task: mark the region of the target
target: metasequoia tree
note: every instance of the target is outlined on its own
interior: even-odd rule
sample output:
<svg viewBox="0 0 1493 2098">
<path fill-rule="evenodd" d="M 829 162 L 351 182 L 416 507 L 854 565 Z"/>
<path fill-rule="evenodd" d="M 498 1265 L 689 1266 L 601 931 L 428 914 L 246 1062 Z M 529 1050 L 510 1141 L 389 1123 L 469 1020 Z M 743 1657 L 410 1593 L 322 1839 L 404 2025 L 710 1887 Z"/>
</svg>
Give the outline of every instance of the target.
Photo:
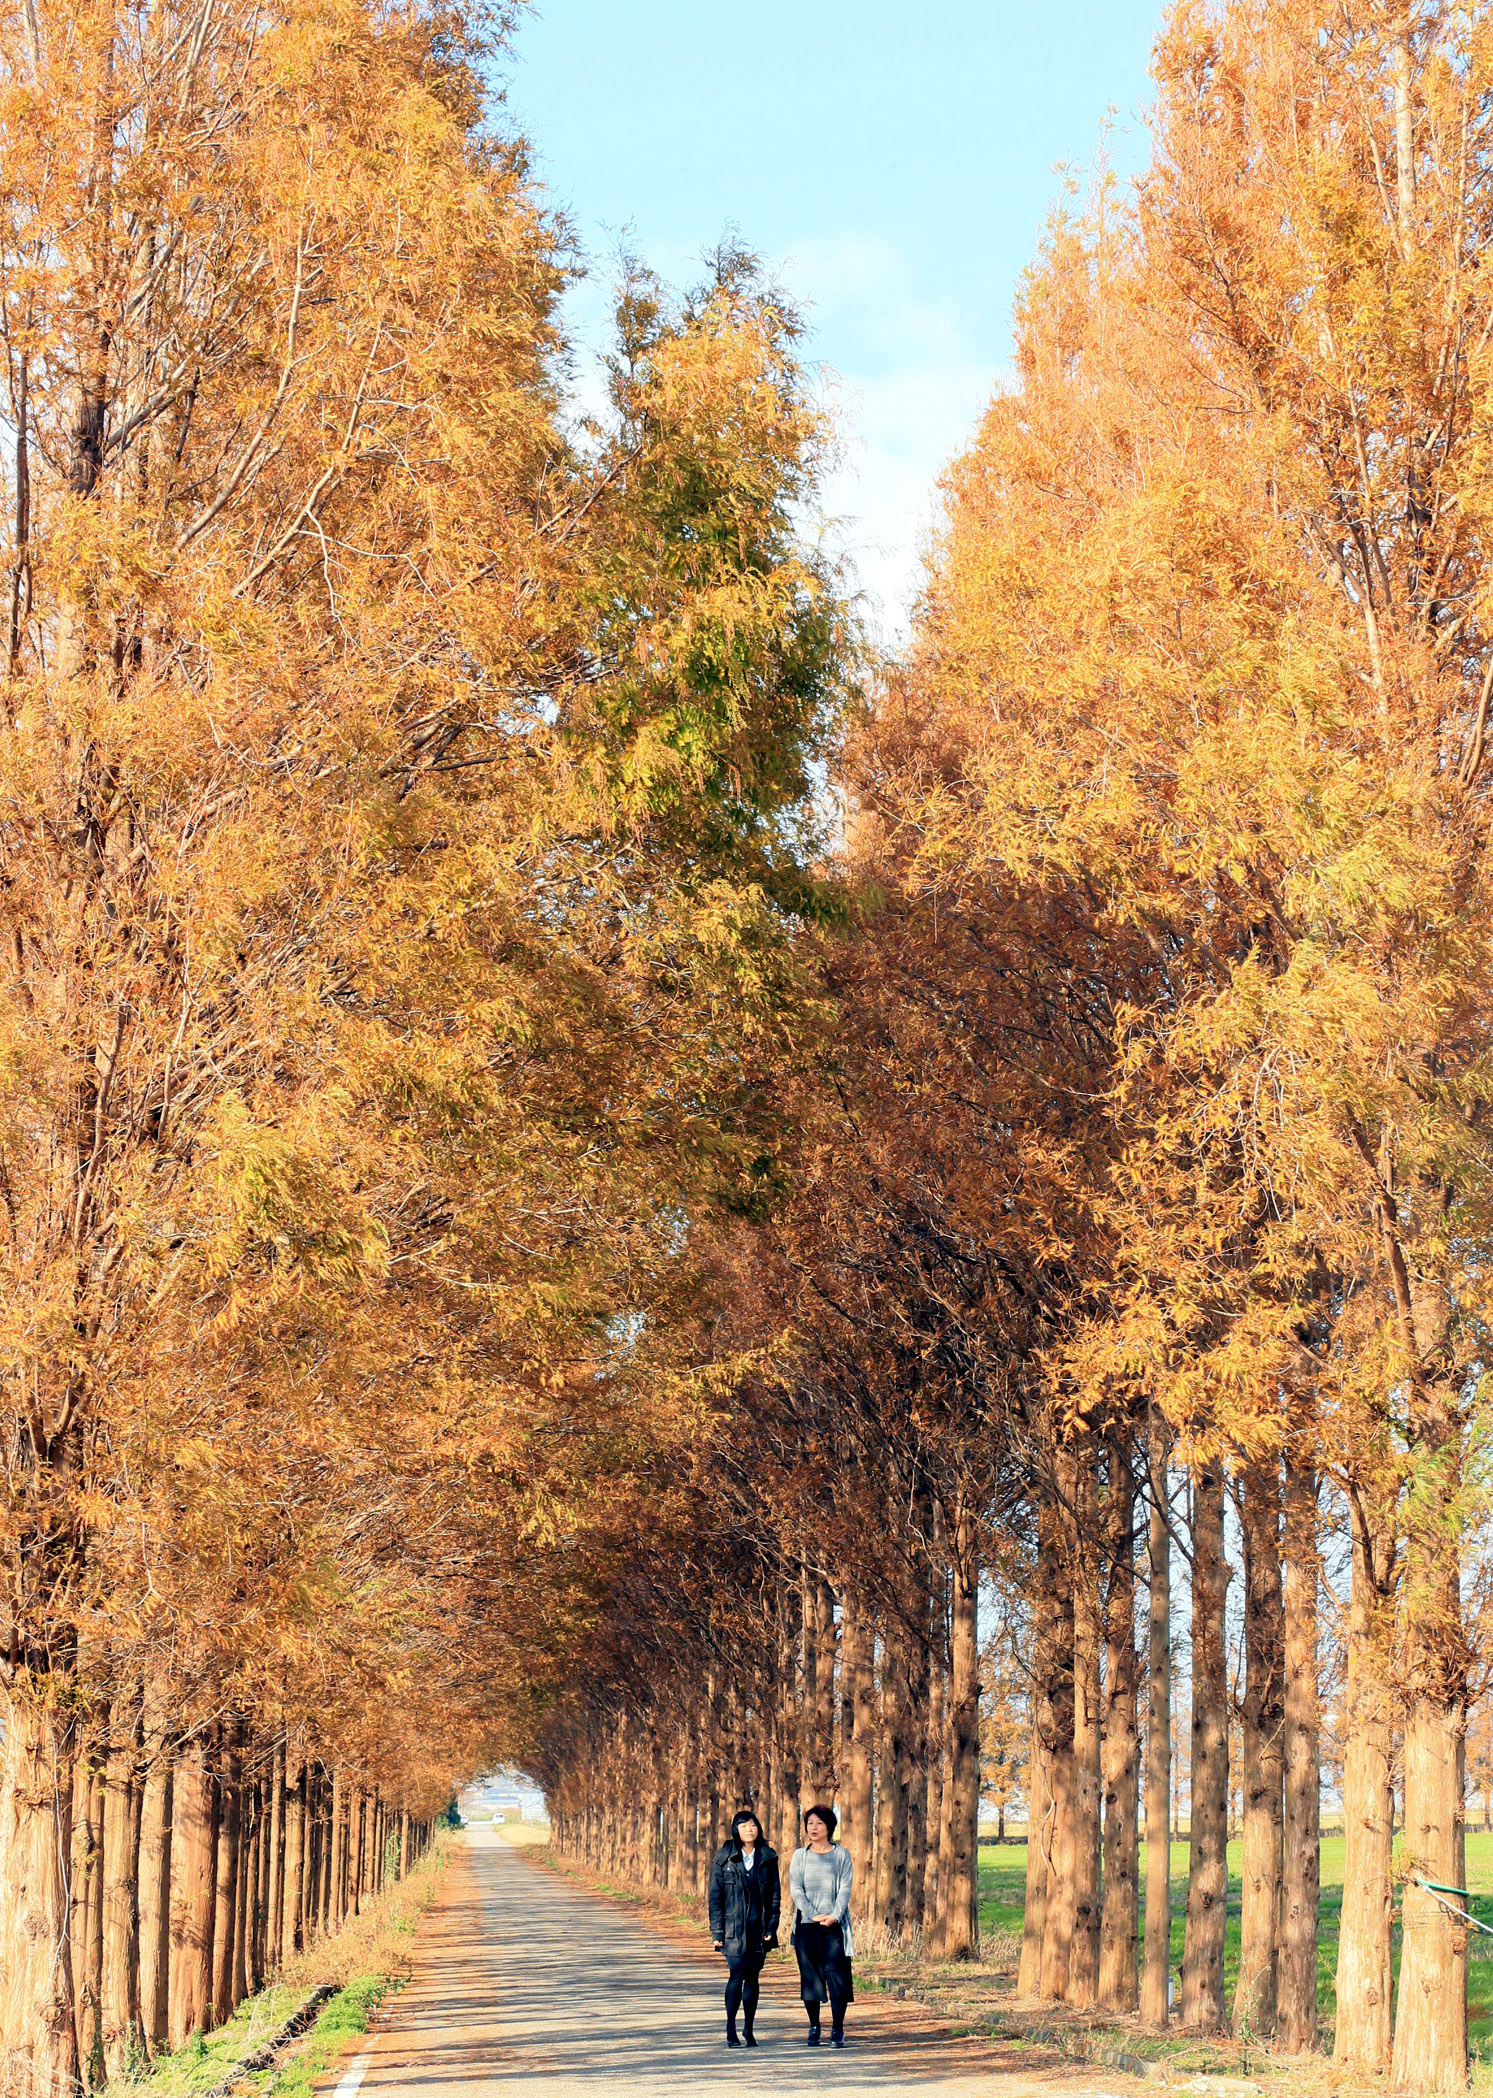
<svg viewBox="0 0 1493 2098">
<path fill-rule="evenodd" d="M 1056 219 L 1019 301 L 1016 375 L 953 470 L 910 645 L 844 713 L 856 644 L 834 579 L 798 531 L 826 451 L 790 307 L 731 244 L 682 300 L 628 268 L 603 413 L 567 421 L 554 300 L 573 262 L 480 86 L 497 53 L 475 18 L 349 1 L 138 11 L 25 0 L 0 59 L 0 326 L 9 396 L 2 774 L 7 1756 L 0 1800 L 0 2063 L 21 2093 L 69 2092 L 208 2025 L 411 1862 L 449 1779 L 503 1756 L 543 1776 L 560 1847 L 606 1874 L 696 1891 L 736 1806 L 755 1802 L 785 1860 L 813 1795 L 840 1799 L 867 1943 L 977 1953 L 981 1578 L 1008 1598 L 1013 1640 L 991 1738 L 1022 1730 L 1030 1828 L 1021 1992 L 1166 2021 L 1171 1730 L 1184 1712 L 1192 1823 L 1180 2016 L 1305 2050 L 1316 2042 L 1319 1523 L 1325 1487 L 1351 1526 L 1338 2056 L 1409 2087 L 1462 2088 L 1467 1954 L 1458 1916 L 1489 1193 L 1486 464 L 1491 47 L 1474 10 L 1188 1 L 1160 35 L 1152 164 L 1135 192 Z M 1225 2001 L 1226 1841 L 1237 1791 L 1245 1857 L 1239 1986 Z M 1393 1753 L 1404 1737 L 1404 1949 L 1391 2028 Z M 1191 1681 L 1171 1695 L 1172 1544 L 1191 1560 Z M 1225 1510 L 1242 1537 L 1242 1674 L 1230 1698 Z M 821 763 L 848 812 L 833 854 L 819 831 Z M 1149 1874 L 1141 1981 L 1142 1702 Z"/>
<path fill-rule="evenodd" d="M 331 1601 L 399 1594 L 425 1540 L 395 1528 L 385 1561 L 323 1550 L 303 1506 L 266 1515 L 232 1448 L 337 1451 L 344 1519 L 376 1532 L 395 1417 L 417 1418 L 521 1532 L 565 1530 L 583 1482 L 549 1452 L 606 1411 L 607 1369 L 638 1310 L 675 1286 L 678 1202 L 696 1179 L 739 1173 L 761 1145 L 732 1054 L 792 999 L 783 929 L 806 896 L 796 849 L 815 745 L 835 707 L 842 615 L 793 529 L 824 435 L 796 374 L 793 318 L 729 249 L 692 300 L 626 287 L 611 417 L 570 444 L 558 430 L 552 302 L 569 264 L 525 177 L 522 146 L 485 122 L 480 24 L 418 8 L 38 9 L 27 2 L 4 37 L 1 315 L 13 436 L 5 722 L 6 1040 L 7 1715 L 0 2057 L 19 2090 L 55 2092 L 124 2058 L 133 1990 L 108 1967 L 110 1916 L 130 1968 L 124 1770 L 137 1711 L 186 1759 L 182 1898 L 153 1892 L 143 1955 L 159 2017 L 162 1932 L 199 1955 L 164 1984 L 179 2033 L 221 2014 L 262 1960 L 227 1930 L 294 1792 L 306 1817 L 298 1864 L 322 1922 L 355 1904 L 378 1860 L 382 1810 L 355 1772 L 380 1767 L 376 1744 L 301 1764 L 264 1806 L 265 1743 L 284 1742 L 283 1646 L 328 1577 Z M 153 1657 L 210 1598 L 240 1661 L 162 1683 Z M 156 1873 L 165 1871 L 159 1752 L 141 1783 Z M 586 1579 L 559 1583 L 556 1644 L 578 1635 Z"/>
<path fill-rule="evenodd" d="M 1303 1382 L 1332 1416 L 1324 1442 L 1354 1492 L 1377 1468 L 1373 1421 L 1387 1429 L 1388 1486 L 1367 1521 L 1404 1536 L 1395 1673 L 1406 1701 L 1407 1925 L 1395 2043 L 1396 2081 L 1459 2089 L 1465 2073 L 1465 1942 L 1434 1886 L 1457 1886 L 1466 1651 L 1458 1591 L 1461 1461 L 1481 1337 L 1487 1183 L 1478 1131 L 1485 1100 L 1487 639 L 1483 630 L 1481 408 L 1488 100 L 1486 39 L 1466 13 L 1231 6 L 1177 10 L 1158 44 L 1155 156 L 1131 210 L 1103 192 L 1089 221 L 1058 224 L 1022 306 L 1018 388 L 992 406 L 975 448 L 958 468 L 910 673 L 968 752 L 956 779 L 927 783 L 921 848 L 929 863 L 1090 897 L 1097 927 L 1128 926 L 1153 945 L 1157 975 L 1125 986 L 1115 1103 L 1130 1140 L 1113 1345 L 1090 1361 L 1152 1366 L 1158 1400 L 1192 1441 L 1210 1512 L 1226 1465 L 1264 1506 L 1251 1620 L 1265 1701 L 1275 1663 L 1283 1413 Z M 1216 1666 L 1193 1707 L 1194 1833 L 1184 2010 L 1202 2025 L 1223 2018 L 1209 1863 L 1221 1841 Z M 1249 1750 L 1260 1838 L 1259 1935 L 1240 2016 L 1268 2018 L 1279 1779 Z M 1296 1958 L 1284 2025 L 1309 2036 L 1307 1962 Z"/>
<path fill-rule="evenodd" d="M 1081 1254 L 1090 1114 L 1054 1077 L 1088 1065 L 1104 1029 L 1056 957 L 1062 918 L 1043 905 L 1040 936 L 993 898 L 986 918 L 915 891 L 890 901 L 898 850 L 866 815 L 855 851 L 887 900 L 861 928 L 820 943 L 819 964 L 836 1019 L 783 1095 L 789 1111 L 775 1164 L 783 1185 L 760 1223 L 743 1215 L 722 1242 L 727 1277 L 711 1295 L 696 1351 L 723 1379 L 695 1490 L 698 1521 L 683 1537 L 652 1531 L 633 1573 L 652 1595 L 697 1595 L 697 1623 L 657 1639 L 658 1605 L 627 1613 L 628 1625 L 649 1627 L 574 1686 L 546 1741 L 545 1779 L 563 1806 L 558 1839 L 594 1862 L 619 1758 L 673 1764 L 703 1737 L 707 1766 L 736 1773 L 782 1846 L 796 1843 L 801 1805 L 836 1783 L 856 1872 L 856 1915 L 869 1944 L 913 1940 L 951 1960 L 975 1953 L 979 1682 L 975 1598 L 980 1568 L 1001 1568 L 1052 1465 L 1039 1354 L 1044 1318 L 1057 1322 Z M 689 1802 L 681 1837 L 694 1857 L 721 1839 L 734 1802 L 718 1789 Z M 873 805 L 876 770 L 907 722 L 889 702 L 857 754 L 863 814 Z M 1124 1724 L 1111 1728 L 1115 1842 L 1135 1826 L 1134 1714 L 1129 1762 L 1115 1753 Z M 1132 1542 L 1130 1511 L 1116 1535 L 1110 1503 L 1083 1532 L 1084 1552 L 1109 1550 L 1119 1594 Z M 1134 1872 L 1129 1932 L 1111 1909 L 1112 1963 L 1134 1948 Z M 1091 1829 L 1099 1842 L 1098 1733 Z M 1014 1054 L 1004 1032 L 1021 1017 L 1026 1037 Z M 823 1606 L 826 1584 L 838 1604 L 840 1638 Z M 1120 1604 L 1110 1622 L 1116 1653 L 1123 1647 Z M 746 1630 L 766 1618 L 760 1654 Z"/>
</svg>

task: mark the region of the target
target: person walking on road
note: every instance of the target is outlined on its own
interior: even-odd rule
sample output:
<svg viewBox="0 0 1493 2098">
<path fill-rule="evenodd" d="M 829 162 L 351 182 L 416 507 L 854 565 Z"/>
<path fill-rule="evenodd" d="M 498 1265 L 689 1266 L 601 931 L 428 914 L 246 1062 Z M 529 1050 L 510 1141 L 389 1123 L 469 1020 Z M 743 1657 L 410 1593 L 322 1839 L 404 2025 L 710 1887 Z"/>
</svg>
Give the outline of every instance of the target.
<svg viewBox="0 0 1493 2098">
<path fill-rule="evenodd" d="M 852 1957 L 854 1949 L 850 1909 L 854 1866 L 849 1852 L 833 1840 L 838 1819 L 832 1806 L 816 1805 L 805 1816 L 806 1845 L 795 1850 L 790 1865 L 790 1890 L 796 1913 L 793 1942 L 800 1972 L 802 1996 L 809 2020 L 808 2046 L 821 2045 L 821 2007 L 827 2000 L 832 2012 L 831 2044 L 843 2048 L 845 2009 L 853 1999 Z"/>
<path fill-rule="evenodd" d="M 738 2007 L 744 2013 L 744 2045 L 755 2048 L 754 2026 L 760 1991 L 760 1975 L 766 1952 L 777 1943 L 781 1898 L 777 1856 L 763 1840 L 760 1824 L 752 1809 L 742 1809 L 733 1819 L 731 1837 L 713 1857 L 709 1885 L 709 1921 L 716 1949 L 727 1959 L 728 1973 L 725 1997 L 728 2047 L 740 2046 L 736 2025 Z"/>
</svg>

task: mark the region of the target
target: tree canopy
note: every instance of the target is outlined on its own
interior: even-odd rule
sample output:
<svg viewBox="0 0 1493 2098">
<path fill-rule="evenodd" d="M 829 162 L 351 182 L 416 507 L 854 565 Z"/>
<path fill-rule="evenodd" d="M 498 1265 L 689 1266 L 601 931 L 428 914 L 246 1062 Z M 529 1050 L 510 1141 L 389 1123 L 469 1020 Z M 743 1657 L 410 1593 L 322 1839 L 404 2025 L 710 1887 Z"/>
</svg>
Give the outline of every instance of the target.
<svg viewBox="0 0 1493 2098">
<path fill-rule="evenodd" d="M 492 87 L 509 26 L 501 11 L 347 0 L 115 8 L 110 0 L 17 0 L 0 35 L 0 337 L 5 355 L 7 625 L 0 744 L 0 1119 L 6 1730 L 0 1813 L 0 2066 L 23 2098 L 97 2088 L 214 2021 L 418 1854 L 454 1784 L 506 1762 L 544 1782 L 559 1849 L 582 1864 L 695 1891 L 736 1804 L 758 1802 L 784 1860 L 813 1796 L 840 1799 L 870 1941 L 977 1956 L 980 1774 L 1029 1821 L 1022 1992 L 1168 2020 L 1167 1873 L 1139 1888 L 1140 1805 L 1154 1850 L 1171 1801 L 1172 1544 L 1190 1582 L 1190 1855 L 1180 2018 L 1306 2052 L 1317 2042 L 1323 1540 L 1345 1539 L 1347 1878 L 1333 2048 L 1409 2089 L 1466 2082 L 1465 1732 L 1479 1680 L 1490 1211 L 1487 486 L 1493 29 L 1484 7 L 1178 0 L 1156 41 L 1151 165 L 1129 192 L 1103 177 L 1054 216 L 1017 301 L 1015 370 L 952 467 L 906 646 L 872 650 L 816 514 L 835 438 L 791 301 L 734 238 L 682 294 L 624 265 L 603 408 L 580 411 L 562 296 L 581 263 Z M 1224 1983 L 1231 1736 L 1245 1796 L 1243 1930 L 1232 2004 Z M 1394 1887 L 1405 1941 L 1391 2020 Z"/>
</svg>

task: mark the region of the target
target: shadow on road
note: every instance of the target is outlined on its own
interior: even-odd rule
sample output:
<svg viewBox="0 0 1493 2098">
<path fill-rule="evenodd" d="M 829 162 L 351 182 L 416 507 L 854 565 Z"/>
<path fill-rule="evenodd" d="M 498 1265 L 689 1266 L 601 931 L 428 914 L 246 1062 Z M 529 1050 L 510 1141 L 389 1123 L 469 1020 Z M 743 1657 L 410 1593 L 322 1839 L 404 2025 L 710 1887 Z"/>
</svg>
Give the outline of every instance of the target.
<svg viewBox="0 0 1493 2098">
<path fill-rule="evenodd" d="M 470 1830 L 441 1904 L 421 1928 L 414 1981 L 397 2001 L 367 2072 L 365 2092 L 428 2091 L 452 2098 L 503 2088 L 545 2090 L 551 2098 L 616 2089 L 640 2098 L 731 2089 L 793 2095 L 831 2085 L 846 2098 L 915 2086 L 931 2094 L 988 2091 L 995 2063 L 930 2030 L 897 2029 L 881 2005 L 851 2009 L 847 2049 L 808 2049 L 801 2006 L 764 1993 L 756 2051 L 726 2049 L 721 1996 L 725 1974 L 708 1956 L 692 1959 L 622 1912 L 557 1878 L 480 1827 Z"/>
</svg>

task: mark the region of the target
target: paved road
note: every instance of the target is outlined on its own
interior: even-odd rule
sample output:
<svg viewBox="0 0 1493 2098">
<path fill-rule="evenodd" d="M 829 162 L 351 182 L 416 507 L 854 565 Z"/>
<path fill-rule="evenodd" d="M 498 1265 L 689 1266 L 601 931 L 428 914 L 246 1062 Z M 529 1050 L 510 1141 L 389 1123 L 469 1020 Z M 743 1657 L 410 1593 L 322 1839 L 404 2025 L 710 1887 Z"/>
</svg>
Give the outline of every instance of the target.
<svg viewBox="0 0 1493 2098">
<path fill-rule="evenodd" d="M 720 1962 L 682 1950 L 615 1905 L 586 1894 L 510 1847 L 492 1830 L 474 1827 L 446 1879 L 442 1902 L 420 1926 L 413 1981 L 393 2002 L 388 2022 L 341 2080 L 343 2098 L 364 2094 L 421 2093 L 427 2098 L 472 2098 L 491 2091 L 535 2091 L 551 2098 L 595 2098 L 612 2091 L 642 2098 L 769 2090 L 783 2098 L 831 2087 L 842 2098 L 878 2098 L 914 2086 L 930 2098 L 1018 2098 L 1028 2092 L 1079 2098 L 1084 2079 L 1019 2076 L 992 2068 L 976 2043 L 946 2040 L 913 2010 L 882 2000 L 852 2006 L 845 2052 L 804 2046 L 805 2021 L 791 1970 L 771 1974 L 758 2020 L 758 2050 L 726 2050 Z"/>
</svg>

